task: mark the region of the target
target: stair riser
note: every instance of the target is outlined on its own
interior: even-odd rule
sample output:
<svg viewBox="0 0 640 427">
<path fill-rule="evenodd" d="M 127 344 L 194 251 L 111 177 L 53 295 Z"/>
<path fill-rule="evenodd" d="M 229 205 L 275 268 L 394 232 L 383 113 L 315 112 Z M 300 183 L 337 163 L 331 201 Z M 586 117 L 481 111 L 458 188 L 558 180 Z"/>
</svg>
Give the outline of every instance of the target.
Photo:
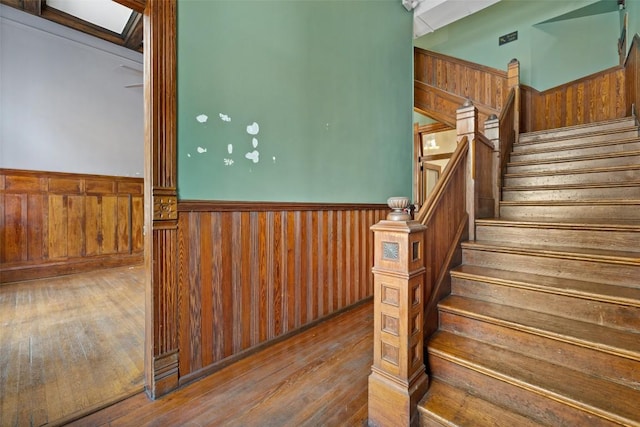
<svg viewBox="0 0 640 427">
<path fill-rule="evenodd" d="M 638 362 L 622 357 L 605 354 L 597 350 L 578 346 L 543 336 L 535 335 L 495 323 L 486 322 L 448 312 L 440 312 L 440 319 L 441 329 L 474 339 L 485 341 L 497 346 L 516 349 L 523 354 L 534 354 L 539 358 L 571 369 L 575 369 L 613 381 L 629 387 L 640 388 L 640 373 L 638 369 Z"/>
<path fill-rule="evenodd" d="M 570 137 L 557 137 L 561 139 L 554 137 L 546 137 L 535 140 L 528 141 L 526 137 L 524 139 L 520 137 L 519 142 L 513 146 L 513 152 L 527 151 L 533 149 L 558 149 L 578 146 L 590 143 L 597 143 L 609 141 L 634 138 L 639 136 L 637 129 L 628 128 L 617 132 L 605 134 L 598 134 L 578 135 Z"/>
<path fill-rule="evenodd" d="M 622 204 L 618 205 L 613 203 L 605 205 L 555 205 L 551 206 L 539 205 L 530 205 L 518 206 L 501 204 L 500 209 L 500 217 L 516 218 L 524 220 L 537 218 L 542 219 L 569 219 L 573 218 L 594 219 L 610 220 L 613 218 L 623 220 L 631 220 L 636 221 L 640 220 L 640 204 Z"/>
<path fill-rule="evenodd" d="M 585 173 L 580 172 L 565 174 L 546 174 L 538 176 L 513 176 L 505 175 L 504 185 L 508 187 L 516 187 L 550 185 L 579 184 L 587 183 L 591 184 L 598 183 L 621 183 L 640 180 L 640 168 L 634 168 L 634 169 L 614 171 L 601 171 Z"/>
<path fill-rule="evenodd" d="M 507 173 L 515 173 L 544 172 L 553 173 L 565 171 L 571 171 L 579 169 L 587 169 L 608 167 L 640 165 L 640 156 L 636 155 L 624 155 L 617 157 L 611 157 L 583 160 L 568 160 L 560 162 L 548 163 L 537 163 L 518 165 L 510 163 L 507 167 Z"/>
<path fill-rule="evenodd" d="M 559 158 L 594 155 L 613 153 L 618 152 L 640 150 L 640 139 L 633 142 L 622 142 L 618 144 L 597 145 L 584 147 L 580 146 L 574 148 L 570 148 L 565 150 L 540 152 L 528 152 L 512 153 L 510 157 L 511 162 L 537 161 L 552 160 Z"/>
<path fill-rule="evenodd" d="M 452 294 L 477 299 L 483 301 L 506 305 L 559 316 L 633 332 L 640 332 L 640 308 L 606 302 L 589 300 L 572 296 L 553 294 L 532 290 L 499 285 L 459 278 L 452 278 Z"/>
<path fill-rule="evenodd" d="M 640 185 L 636 186 L 617 186 L 605 187 L 583 188 L 557 188 L 545 190 L 507 190 L 503 191 L 503 200 L 508 201 L 533 201 L 538 200 L 542 201 L 561 200 L 609 200 L 636 199 L 640 198 Z"/>
<path fill-rule="evenodd" d="M 558 258 L 542 256 L 536 256 L 535 253 L 530 254 L 506 253 L 465 248 L 463 252 L 463 263 L 499 269 L 516 271 L 587 281 L 638 288 L 640 287 L 640 268 L 636 266 L 593 261 L 589 260 Z"/>
<path fill-rule="evenodd" d="M 535 141 L 547 138 L 552 138 L 573 136 L 578 137 L 588 134 L 594 131 L 610 131 L 614 133 L 617 131 L 626 131 L 630 128 L 636 125 L 635 119 L 631 118 L 625 118 L 625 119 L 603 123 L 596 123 L 589 125 L 570 128 L 562 128 L 549 130 L 541 132 L 527 133 L 520 134 L 519 139 L 522 142 L 528 142 Z"/>
<path fill-rule="evenodd" d="M 419 427 L 450 427 L 453 425 L 450 423 L 440 422 L 436 420 L 427 413 L 418 408 L 419 412 Z"/>
<path fill-rule="evenodd" d="M 563 426 L 611 426 L 618 425 L 530 391 L 473 370 L 447 360 L 443 359 L 429 350 L 429 364 L 435 377 L 455 386 L 466 390 L 473 394 L 522 414 L 526 415 L 544 425 Z"/>
<path fill-rule="evenodd" d="M 497 225 L 477 224 L 476 229 L 476 239 L 480 241 L 506 242 L 520 244 L 527 241 L 550 246 L 586 248 L 625 251 L 640 251 L 640 232 L 620 230 L 608 230 L 600 231 L 587 228 L 583 229 L 567 229 L 527 227 L 523 226 L 507 227 Z"/>
</svg>

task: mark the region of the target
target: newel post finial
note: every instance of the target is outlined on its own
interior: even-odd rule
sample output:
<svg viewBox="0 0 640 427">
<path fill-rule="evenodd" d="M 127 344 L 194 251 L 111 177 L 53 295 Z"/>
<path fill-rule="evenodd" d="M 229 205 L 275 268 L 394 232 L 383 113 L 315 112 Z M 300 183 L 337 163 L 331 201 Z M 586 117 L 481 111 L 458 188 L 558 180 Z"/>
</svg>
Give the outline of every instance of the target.
<svg viewBox="0 0 640 427">
<path fill-rule="evenodd" d="M 406 210 L 408 198 L 391 197 L 388 202 L 393 211 L 384 219 L 370 228 L 374 233 L 374 325 L 373 363 L 368 385 L 368 414 L 370 426 L 412 426 L 417 422 L 417 404 L 426 392 L 428 383 L 424 362 L 424 328 L 423 324 L 425 291 L 425 256 L 424 237 L 426 226 L 411 219 Z"/>
</svg>

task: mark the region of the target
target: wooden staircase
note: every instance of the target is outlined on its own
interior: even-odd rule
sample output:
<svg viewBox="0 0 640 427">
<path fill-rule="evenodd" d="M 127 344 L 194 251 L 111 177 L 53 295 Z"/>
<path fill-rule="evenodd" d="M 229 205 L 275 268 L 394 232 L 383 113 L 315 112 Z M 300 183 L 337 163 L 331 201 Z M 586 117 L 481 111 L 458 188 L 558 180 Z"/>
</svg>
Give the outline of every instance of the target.
<svg viewBox="0 0 640 427">
<path fill-rule="evenodd" d="M 451 271 L 451 294 L 439 303 L 439 328 L 428 343 L 429 390 L 418 406 L 421 426 L 589 426 L 612 425 L 640 426 L 640 137 L 634 117 L 599 123 L 524 134 L 514 146 L 503 182 L 500 218 L 476 220 L 476 240 L 462 243 L 463 264 Z"/>
</svg>

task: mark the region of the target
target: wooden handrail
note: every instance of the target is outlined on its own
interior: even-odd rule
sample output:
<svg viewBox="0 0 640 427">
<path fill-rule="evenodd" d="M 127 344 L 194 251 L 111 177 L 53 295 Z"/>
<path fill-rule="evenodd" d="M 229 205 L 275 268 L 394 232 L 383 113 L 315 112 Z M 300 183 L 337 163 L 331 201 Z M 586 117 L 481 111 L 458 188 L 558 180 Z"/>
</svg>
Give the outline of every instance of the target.
<svg viewBox="0 0 640 427">
<path fill-rule="evenodd" d="M 452 178 L 453 170 L 458 167 L 460 163 L 464 160 L 468 150 L 468 140 L 465 136 L 458 144 L 450 160 L 447 164 L 431 195 L 429 197 L 426 202 L 415 215 L 415 220 L 426 225 L 432 216 L 439 203 L 443 197 L 444 192 Z"/>
</svg>

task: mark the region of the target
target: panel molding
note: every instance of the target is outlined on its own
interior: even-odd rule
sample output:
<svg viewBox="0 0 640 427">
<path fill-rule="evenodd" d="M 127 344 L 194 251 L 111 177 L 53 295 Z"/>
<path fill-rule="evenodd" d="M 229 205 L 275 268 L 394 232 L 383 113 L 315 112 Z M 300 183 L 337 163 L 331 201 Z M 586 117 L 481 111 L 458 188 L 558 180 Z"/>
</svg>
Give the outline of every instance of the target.
<svg viewBox="0 0 640 427">
<path fill-rule="evenodd" d="M 140 264 L 143 260 L 143 180 L 139 178 L 11 169 L 0 169 L 0 283 L 39 278 L 125 265 Z"/>
</svg>

